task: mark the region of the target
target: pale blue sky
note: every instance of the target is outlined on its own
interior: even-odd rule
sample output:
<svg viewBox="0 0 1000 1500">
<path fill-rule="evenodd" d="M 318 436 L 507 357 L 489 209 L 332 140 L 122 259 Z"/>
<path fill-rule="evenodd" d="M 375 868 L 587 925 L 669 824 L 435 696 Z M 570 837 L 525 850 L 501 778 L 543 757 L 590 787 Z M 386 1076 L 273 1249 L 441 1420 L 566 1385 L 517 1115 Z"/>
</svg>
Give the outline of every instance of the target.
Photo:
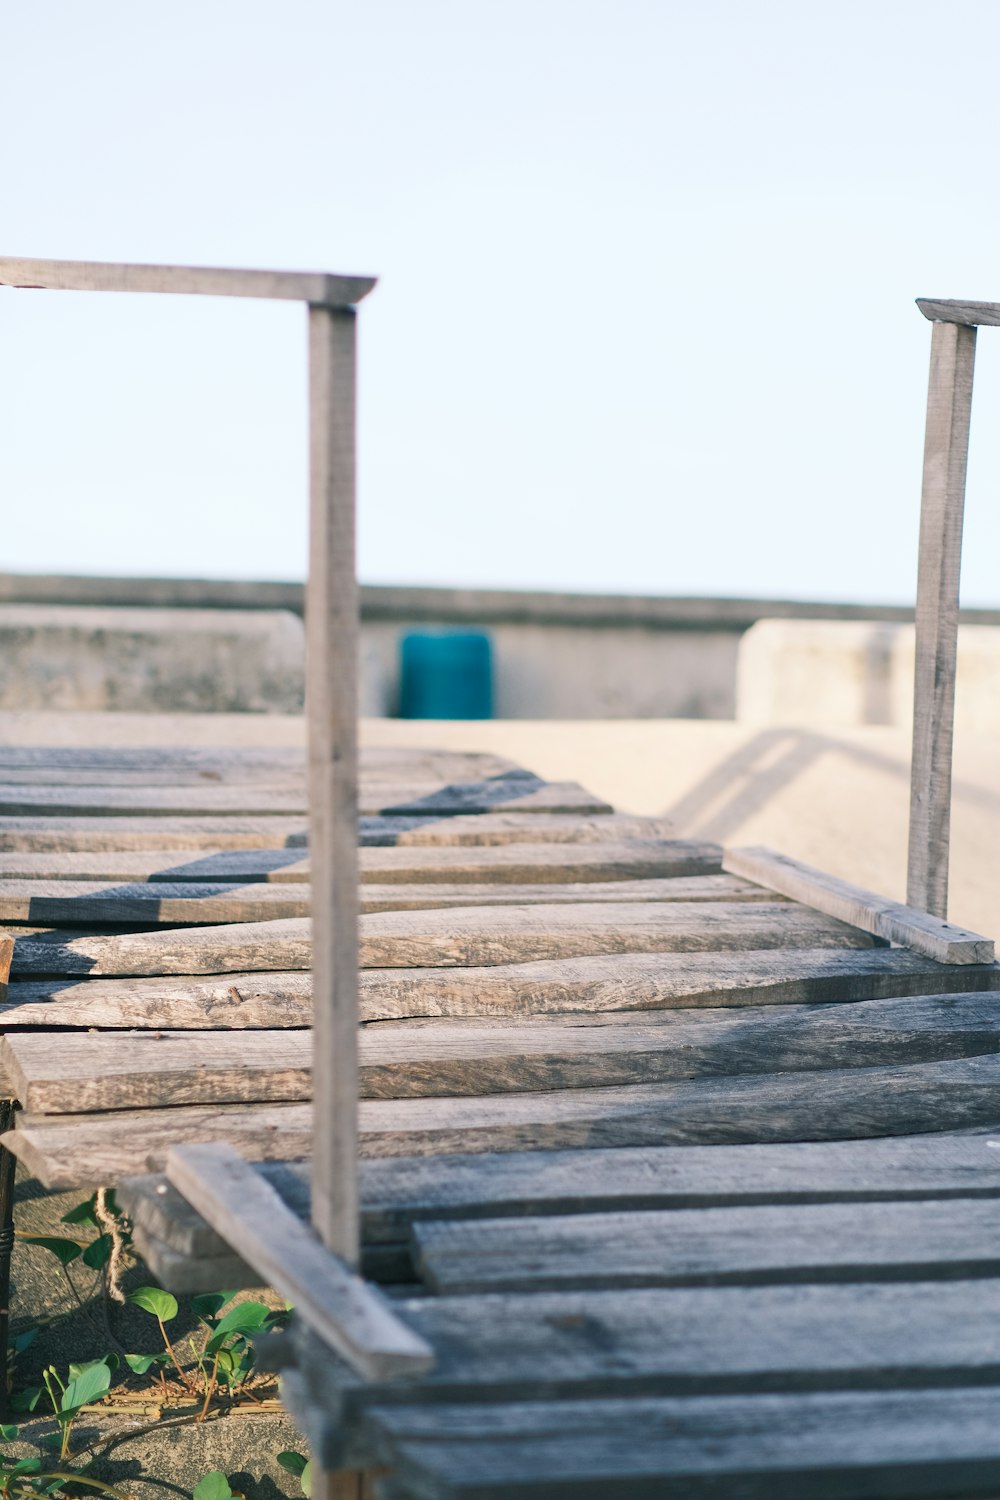
<svg viewBox="0 0 1000 1500">
<path fill-rule="evenodd" d="M 376 272 L 381 284 L 361 310 L 361 574 L 364 580 L 683 594 L 711 593 L 898 601 L 912 598 L 929 328 L 912 305 L 916 295 L 1000 298 L 1000 219 L 996 181 L 1000 96 L 990 66 L 1000 50 L 1000 6 L 993 0 L 755 0 L 256 0 L 0 1 L 0 253 Z M 296 308 L 239 302 L 0 292 L 0 568 L 292 579 L 303 574 L 305 547 L 303 312 Z M 980 335 L 965 573 L 966 600 L 1000 605 L 1000 330 Z"/>
</svg>

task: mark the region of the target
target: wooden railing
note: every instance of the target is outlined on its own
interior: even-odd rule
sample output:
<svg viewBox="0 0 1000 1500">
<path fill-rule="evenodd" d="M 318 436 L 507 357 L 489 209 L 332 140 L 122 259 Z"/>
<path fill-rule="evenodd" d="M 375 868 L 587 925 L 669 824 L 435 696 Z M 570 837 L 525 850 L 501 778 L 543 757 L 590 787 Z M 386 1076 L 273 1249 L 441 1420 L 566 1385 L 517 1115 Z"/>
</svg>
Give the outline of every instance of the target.
<svg viewBox="0 0 1000 1500">
<path fill-rule="evenodd" d="M 977 326 L 1000 326 L 1000 303 L 918 299 L 919 310 L 933 323 L 923 471 L 916 616 L 916 646 L 907 887 L 907 904 L 943 918 L 947 915 L 953 744 L 961 550 Z"/>
<path fill-rule="evenodd" d="M 358 609 L 355 556 L 355 307 L 375 286 L 374 278 L 328 274 L 92 263 L 0 258 L 0 285 L 33 289 L 213 295 L 300 301 L 308 306 L 310 471 L 310 549 L 306 602 L 308 746 L 313 937 L 314 1029 L 314 1077 L 313 1224 L 323 1243 L 353 1271 L 359 1260 L 357 1129 L 357 663 Z"/>
</svg>

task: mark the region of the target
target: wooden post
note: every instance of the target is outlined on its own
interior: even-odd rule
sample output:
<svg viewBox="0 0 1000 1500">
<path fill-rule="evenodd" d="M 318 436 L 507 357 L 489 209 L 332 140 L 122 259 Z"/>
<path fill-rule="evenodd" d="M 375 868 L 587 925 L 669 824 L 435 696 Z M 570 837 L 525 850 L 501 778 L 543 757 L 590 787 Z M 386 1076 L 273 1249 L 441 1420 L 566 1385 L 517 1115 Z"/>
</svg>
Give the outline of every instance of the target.
<svg viewBox="0 0 1000 1500">
<path fill-rule="evenodd" d="M 907 894 L 907 904 L 943 918 L 947 915 L 951 780 L 961 547 L 976 336 L 976 327 L 951 321 L 933 323 L 925 442 L 917 588 L 915 681 Z"/>
<path fill-rule="evenodd" d="M 357 690 L 358 608 L 355 556 L 355 313 L 350 307 L 309 306 L 310 414 L 310 548 L 306 606 L 307 699 L 314 985 L 312 1223 L 326 1245 L 353 1268 L 359 1260 L 357 1027 Z"/>
</svg>

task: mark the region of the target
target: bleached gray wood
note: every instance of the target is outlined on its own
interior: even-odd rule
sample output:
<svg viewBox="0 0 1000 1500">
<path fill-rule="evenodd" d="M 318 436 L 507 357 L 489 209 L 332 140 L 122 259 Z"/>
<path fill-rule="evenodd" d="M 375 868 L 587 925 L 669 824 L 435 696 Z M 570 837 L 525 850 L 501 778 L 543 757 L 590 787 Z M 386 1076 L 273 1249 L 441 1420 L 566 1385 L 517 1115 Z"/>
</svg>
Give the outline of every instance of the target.
<svg viewBox="0 0 1000 1500">
<path fill-rule="evenodd" d="M 0 816 L 0 851 L 35 852 L 201 849 L 263 849 L 305 847 L 307 840 L 306 816 L 266 815 L 256 816 L 76 816 L 72 818 L 39 816 Z M 363 846 L 455 845 L 468 846 L 520 843 L 627 843 L 646 837 L 666 840 L 670 832 L 667 821 L 634 819 L 612 814 L 594 815 L 487 812 L 477 814 L 390 816 L 367 814 L 359 817 L 359 843 Z"/>
<path fill-rule="evenodd" d="M 412 1226 L 428 1220 L 463 1222 L 485 1218 L 698 1208 L 840 1202 L 864 1203 L 1000 1196 L 1000 1154 L 988 1134 L 955 1133 L 878 1139 L 768 1145 L 648 1147 L 363 1160 L 361 1167 L 363 1243 L 393 1252 L 408 1240 Z M 185 1261 L 192 1275 L 206 1278 L 196 1289 L 211 1290 L 232 1284 L 228 1280 L 213 1282 L 214 1262 L 226 1252 L 220 1237 L 159 1174 L 123 1179 L 117 1197 L 137 1229 L 147 1233 L 161 1255 L 170 1250 L 174 1275 Z M 309 1219 L 308 1164 L 296 1162 L 259 1163 L 259 1169 L 298 1218 Z M 159 1260 L 149 1267 L 159 1276 Z"/>
<path fill-rule="evenodd" d="M 268 972 L 225 972 L 217 976 L 196 976 L 104 979 L 75 977 L 14 980 L 0 1004 L 0 1027 L 6 1030 L 19 1027 L 68 1028 L 135 1028 L 209 1031 L 222 1028 L 239 1030 L 310 1026 L 312 1017 L 312 980 L 308 970 Z"/>
<path fill-rule="evenodd" d="M 951 924 L 920 909 L 905 906 L 764 847 L 728 849 L 723 854 L 723 868 L 877 936 L 902 945 L 944 964 L 991 963 L 995 957 L 993 940 Z"/>
<path fill-rule="evenodd" d="M 431 1348 L 400 1319 L 383 1296 L 315 1238 L 260 1175 L 231 1148 L 224 1146 L 176 1147 L 167 1154 L 167 1178 L 259 1275 L 262 1283 L 272 1286 L 295 1305 L 296 1313 L 364 1379 L 390 1379 L 427 1372 L 434 1361 Z"/>
<path fill-rule="evenodd" d="M 433 1219 L 412 1226 L 416 1270 L 430 1290 L 446 1295 L 508 1291 L 545 1291 L 593 1288 L 845 1281 L 920 1280 L 1000 1275 L 1000 1202 L 996 1199 L 973 1198 L 870 1204 L 787 1205 L 634 1212 L 627 1211 L 453 1222 Z"/>
<path fill-rule="evenodd" d="M 334 308 L 352 306 L 361 301 L 374 287 L 376 278 L 339 275 L 325 272 L 292 272 L 73 261 L 17 257 L 0 257 L 0 285 L 33 289 L 227 296 L 300 301 Z"/>
<path fill-rule="evenodd" d="M 786 948 L 772 952 L 623 954 L 484 967 L 370 971 L 360 975 L 361 1015 L 366 1020 L 440 1016 L 538 1015 L 560 1012 L 610 1012 L 719 1005 L 736 1006 L 817 1001 L 843 1002 L 910 993 L 952 993 L 959 990 L 1000 989 L 1000 966 L 942 966 L 904 950 L 802 950 L 799 954 Z"/>
<path fill-rule="evenodd" d="M 179 786 L 141 785 L 97 786 L 7 782 L 0 780 L 0 817 L 46 815 L 50 817 L 228 815 L 246 816 L 302 813 L 306 811 L 304 789 L 287 778 L 268 785 L 264 782 L 183 784 Z M 591 816 L 611 811 L 608 805 L 573 782 L 553 783 L 510 776 L 476 782 L 459 782 L 445 786 L 431 779 L 364 780 L 359 789 L 358 812 L 365 815 L 389 814 L 436 817 L 506 810 L 552 814 L 580 814 Z M 316 316 L 351 316 L 319 311 Z"/>
<path fill-rule="evenodd" d="M 865 1067 L 978 1055 L 1000 1050 L 1000 1009 L 991 995 L 973 994 L 953 997 L 918 997 L 828 1006 L 801 1006 L 677 1012 L 621 1012 L 612 1020 L 599 1016 L 526 1017 L 513 1023 L 489 1020 L 385 1022 L 362 1030 L 359 1047 L 359 1090 L 367 1098 L 433 1097 L 612 1086 L 687 1078 L 774 1072 L 777 1059 L 788 1070 Z M 22 1106 L 31 1113 L 82 1113 L 106 1109 L 168 1107 L 190 1104 L 305 1100 L 311 1097 L 311 1038 L 306 1030 L 198 1033 L 146 1029 L 126 1032 L 91 1032 L 54 1047 L 51 1033 L 10 1033 L 0 1041 L 0 1057 Z"/>
<path fill-rule="evenodd" d="M 645 1014 L 710 1006 L 743 1007 L 811 1002 L 845 1002 L 919 994 L 940 995 L 1000 989 L 1000 967 L 965 968 L 937 966 L 904 950 L 853 950 L 823 949 L 732 953 L 627 955 L 473 969 L 363 971 L 360 977 L 360 1016 L 367 1022 L 438 1016 L 492 1017 Z M 243 1029 L 309 1025 L 311 1017 L 311 977 L 307 971 L 231 971 L 213 975 L 102 978 L 77 975 L 14 979 L 0 1003 L 0 1026 L 60 1028 Z"/>
<path fill-rule="evenodd" d="M 921 299 L 916 299 L 918 307 L 925 317 L 932 321 L 973 326 L 1000 326 L 1000 303 L 961 300 L 957 299 Z"/>
<path fill-rule="evenodd" d="M 366 1100 L 360 1104 L 360 1149 L 365 1156 L 414 1156 L 605 1147 L 859 1139 L 986 1126 L 1000 1130 L 1000 1056 L 996 1055 L 891 1067 L 843 1069 L 650 1084 L 469 1098 Z M 306 1104 L 280 1103 L 255 1106 L 197 1106 L 79 1115 L 18 1115 L 15 1129 L 1 1140 L 46 1187 L 60 1188 L 112 1183 L 123 1177 L 161 1169 L 171 1145 L 228 1141 L 249 1159 L 278 1161 L 307 1156 L 312 1148 L 311 1111 Z"/>
<path fill-rule="evenodd" d="M 363 913 L 382 911 L 460 906 L 489 906 L 591 902 L 625 903 L 632 902 L 773 902 L 776 894 L 737 877 L 722 874 L 658 879 L 600 881 L 559 884 L 507 884 L 502 882 L 458 884 L 429 883 L 397 884 L 377 884 L 364 881 L 360 888 L 360 906 Z"/>
<path fill-rule="evenodd" d="M 209 924 L 251 922 L 309 916 L 311 887 L 301 882 L 239 884 L 195 881 L 118 883 L 66 880 L 48 882 L 27 880 L 0 880 L 0 922 L 32 921 L 86 926 L 101 923 L 184 924 Z"/>
<path fill-rule="evenodd" d="M 641 1500 L 678 1495 L 688 1500 L 714 1500 L 725 1494 L 747 1500 L 911 1500 L 968 1495 L 995 1496 L 1000 1450 L 996 1419 L 997 1386 L 986 1387 L 776 1393 L 764 1395 L 618 1399 L 377 1407 L 366 1412 L 367 1437 L 383 1461 L 424 1500 L 495 1500 L 498 1494 L 565 1500 Z"/>
<path fill-rule="evenodd" d="M 790 903 L 700 902 L 644 903 L 580 903 L 381 912 L 356 918 L 352 904 L 350 923 L 352 991 L 357 968 L 397 969 L 406 967 L 507 965 L 592 955 L 781 948 L 865 948 L 872 940 L 859 930 Z M 284 970 L 309 967 L 322 944 L 313 942 L 310 919 L 301 917 L 135 933 L 72 936 L 72 930 L 24 937 L 15 942 L 12 972 L 19 977 L 30 974 L 120 976 L 221 973 L 230 970 Z M 319 912 L 333 905 L 324 901 L 314 875 L 313 900 Z"/>
<path fill-rule="evenodd" d="M 310 532 L 306 611 L 306 689 L 313 931 L 312 951 L 315 1148 L 313 1159 L 312 1221 L 324 1244 L 350 1267 L 356 1267 L 359 1253 L 357 1168 L 358 878 L 357 825 L 358 810 L 357 687 L 358 625 L 355 498 L 356 332 L 353 312 L 312 306 L 309 311 Z"/>
<path fill-rule="evenodd" d="M 396 882 L 512 881 L 520 884 L 552 880 L 561 883 L 592 880 L 667 878 L 719 873 L 722 849 L 711 842 L 680 840 L 630 840 L 622 842 L 579 845 L 516 844 L 475 847 L 383 847 L 363 849 L 359 856 L 363 881 Z"/>
<path fill-rule="evenodd" d="M 955 322 L 933 323 L 925 440 L 917 587 L 913 735 L 907 888 L 907 904 L 942 918 L 947 916 L 952 760 L 961 549 L 976 339 L 976 328 Z"/>
<path fill-rule="evenodd" d="M 380 881 L 404 880 L 413 883 L 479 881 L 524 883 L 555 882 L 667 880 L 719 869 L 719 846 L 676 841 L 629 840 L 621 842 L 500 844 L 496 846 L 450 847 L 365 848 L 359 856 L 362 879 Z M 180 882 L 308 881 L 312 872 L 308 852 L 301 847 L 209 849 L 187 856 L 151 846 L 145 849 L 0 853 L 0 886 L 7 880 L 56 881 L 145 881 L 169 884 Z"/>
<path fill-rule="evenodd" d="M 0 816 L 0 851 L 57 854 L 67 851 L 220 850 L 227 849 L 242 850 L 304 848 L 307 842 L 307 827 L 305 814 L 296 816 L 268 815 L 257 817 L 227 816 L 197 817 L 173 816 L 121 817 Z"/>
</svg>

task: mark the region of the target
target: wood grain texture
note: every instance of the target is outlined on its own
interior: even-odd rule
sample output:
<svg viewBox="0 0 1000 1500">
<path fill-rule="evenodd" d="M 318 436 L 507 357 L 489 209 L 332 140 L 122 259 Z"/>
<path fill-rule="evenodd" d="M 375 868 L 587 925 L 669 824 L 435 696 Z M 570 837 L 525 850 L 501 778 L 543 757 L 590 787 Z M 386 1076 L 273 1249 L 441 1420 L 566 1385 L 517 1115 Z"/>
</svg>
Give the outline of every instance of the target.
<svg viewBox="0 0 1000 1500">
<path fill-rule="evenodd" d="M 365 1414 L 372 1450 L 425 1500 L 493 1500 L 509 1496 L 551 1497 L 555 1500 L 642 1500 L 674 1494 L 701 1500 L 739 1494 L 740 1500 L 858 1500 L 995 1494 L 1000 1452 L 995 1415 L 998 1388 L 991 1385 L 961 1389 L 786 1392 L 763 1395 L 616 1399 L 374 1407 Z"/>
<path fill-rule="evenodd" d="M 975 995 L 878 1001 L 821 1007 L 791 1006 L 777 1015 L 767 1009 L 619 1013 L 617 1018 L 529 1017 L 515 1024 L 486 1020 L 385 1022 L 362 1030 L 359 1045 L 359 1091 L 367 1099 L 455 1096 L 610 1086 L 687 1078 L 812 1069 L 863 1067 L 978 1055 L 1000 1050 L 1000 1010 L 991 996 Z M 0 1041 L 0 1059 L 21 1105 L 31 1113 L 67 1113 L 194 1104 L 302 1100 L 312 1097 L 311 1039 L 307 1030 L 201 1033 L 149 1030 L 75 1035 L 70 1046 L 54 1047 L 50 1033 L 10 1033 Z"/>
<path fill-rule="evenodd" d="M 786 948 L 863 948 L 872 941 L 860 931 L 789 903 L 669 903 L 532 905 L 490 908 L 474 907 L 373 913 L 358 919 L 359 941 L 351 912 L 352 979 L 357 962 L 363 969 L 420 966 L 486 966 L 604 954 Z M 122 976 L 223 973 L 228 971 L 283 970 L 311 967 L 314 949 L 309 918 L 289 918 L 148 932 L 76 936 L 65 932 L 25 936 L 15 942 L 12 971 L 18 977 L 32 974 Z"/>
<path fill-rule="evenodd" d="M 1000 326 L 1000 304 L 996 303 L 955 299 L 929 299 L 921 298 L 916 300 L 916 305 L 925 317 L 932 321 L 961 324 L 973 327 L 978 326 Z"/>
<path fill-rule="evenodd" d="M 75 816 L 71 819 L 59 816 L 0 816 L 0 851 L 60 855 L 70 851 L 220 850 L 304 849 L 307 842 L 306 816 L 269 815 L 246 817 L 220 815 L 208 817 L 182 816 Z"/>
<path fill-rule="evenodd" d="M 902 945 L 944 964 L 991 963 L 995 956 L 993 940 L 951 924 L 924 911 L 897 903 L 765 847 L 730 849 L 723 854 L 724 868 L 877 936 Z"/>
<path fill-rule="evenodd" d="M 0 1025 L 6 1030 L 19 1027 L 70 1028 L 108 1028 L 193 1029 L 202 1033 L 220 1028 L 250 1029 L 310 1026 L 312 1018 L 312 980 L 308 970 L 258 973 L 227 972 L 218 977 L 181 976 L 134 979 L 64 978 L 14 981 L 0 1002 Z"/>
<path fill-rule="evenodd" d="M 460 1222 L 480 1219 L 546 1215 L 820 1203 L 864 1203 L 1000 1196 L 1000 1153 L 987 1133 L 955 1133 L 891 1138 L 759 1145 L 614 1148 L 412 1158 L 367 1159 L 361 1163 L 362 1233 L 365 1244 L 397 1246 L 409 1237 L 411 1226 L 430 1220 Z M 225 1252 L 218 1235 L 159 1174 L 123 1179 L 117 1195 L 134 1223 L 179 1257 L 207 1263 Z M 270 1162 L 258 1166 L 289 1208 L 304 1220 L 309 1214 L 308 1166 L 300 1162 Z"/>
<path fill-rule="evenodd" d="M 381 1293 L 324 1248 L 258 1173 L 231 1148 L 224 1146 L 190 1146 L 171 1149 L 167 1159 L 167 1178 L 266 1282 L 294 1304 L 297 1314 L 364 1379 L 388 1379 L 425 1373 L 434 1362 L 430 1347 L 397 1315 Z"/>
<path fill-rule="evenodd" d="M 568 882 L 678 878 L 718 869 L 721 852 L 717 846 L 675 841 L 590 842 L 579 846 L 556 843 L 505 843 L 495 846 L 429 846 L 364 848 L 359 857 L 363 879 L 380 881 L 429 882 Z M 172 884 L 180 882 L 302 882 L 311 878 L 310 854 L 302 846 L 237 849 L 206 849 L 186 858 L 171 849 L 5 853 L 0 856 L 0 891 L 7 880 L 137 882 Z"/>
<path fill-rule="evenodd" d="M 292 272 L 73 261 L 0 256 L 0 285 L 32 289 L 229 296 L 300 301 L 332 307 L 351 306 L 361 301 L 374 287 L 377 279 L 322 272 Z"/>
<path fill-rule="evenodd" d="M 309 570 L 306 592 L 306 688 L 312 926 L 313 1024 L 315 1140 L 312 1207 L 313 1223 L 325 1245 L 351 1267 L 357 1266 L 359 1250 L 357 1170 L 358 876 L 357 821 L 359 806 L 357 726 L 358 616 L 355 497 L 356 437 L 356 330 L 354 313 L 312 306 L 308 313 L 310 472 Z"/>
<path fill-rule="evenodd" d="M 850 1001 L 920 994 L 929 995 L 1000 989 L 1000 967 L 964 968 L 937 966 L 903 950 L 753 950 L 740 954 L 667 954 L 615 956 L 469 969 L 365 971 L 360 976 L 360 1016 L 366 1022 L 427 1017 L 546 1017 L 562 1013 L 583 1016 L 646 1014 L 667 1010 Z M 7 1030 L 26 1027 L 193 1030 L 271 1028 L 310 1025 L 312 985 L 308 971 L 227 971 L 220 974 L 111 978 L 76 976 L 14 979 L 0 1002 L 0 1024 Z"/>
<path fill-rule="evenodd" d="M 947 914 L 952 762 L 961 551 L 976 339 L 975 327 L 937 321 L 933 326 L 925 438 L 917 585 L 913 736 L 907 886 L 907 903 L 943 919 Z"/>
<path fill-rule="evenodd" d="M 361 1015 L 364 1020 L 443 1016 L 488 1016 L 635 1011 L 724 1005 L 733 1006 L 821 1001 L 842 1002 L 911 994 L 1000 989 L 1000 966 L 943 966 L 904 950 L 813 950 L 727 953 L 624 954 L 472 968 L 368 971 L 360 976 Z"/>
<path fill-rule="evenodd" d="M 478 1097 L 362 1101 L 359 1112 L 361 1153 L 373 1157 L 609 1147 L 856 1139 L 998 1125 L 997 1089 L 1000 1084 L 1000 1057 L 995 1055 L 896 1067 L 846 1069 L 720 1079 L 710 1078 L 623 1087 Z M 64 1116 L 19 1114 L 16 1127 L 2 1141 L 46 1187 L 77 1187 L 162 1169 L 170 1145 L 229 1141 L 248 1159 L 277 1161 L 307 1156 L 313 1147 L 309 1106 L 291 1103 L 255 1106 L 208 1106 Z"/>
<path fill-rule="evenodd" d="M 875 1213 L 869 1204 L 734 1207 L 697 1210 L 594 1213 L 457 1222 L 427 1221 L 413 1226 L 416 1267 L 429 1289 L 440 1294 L 628 1287 L 807 1282 L 954 1279 L 1000 1275 L 1000 1201 L 979 1199 L 881 1203 Z"/>
</svg>

